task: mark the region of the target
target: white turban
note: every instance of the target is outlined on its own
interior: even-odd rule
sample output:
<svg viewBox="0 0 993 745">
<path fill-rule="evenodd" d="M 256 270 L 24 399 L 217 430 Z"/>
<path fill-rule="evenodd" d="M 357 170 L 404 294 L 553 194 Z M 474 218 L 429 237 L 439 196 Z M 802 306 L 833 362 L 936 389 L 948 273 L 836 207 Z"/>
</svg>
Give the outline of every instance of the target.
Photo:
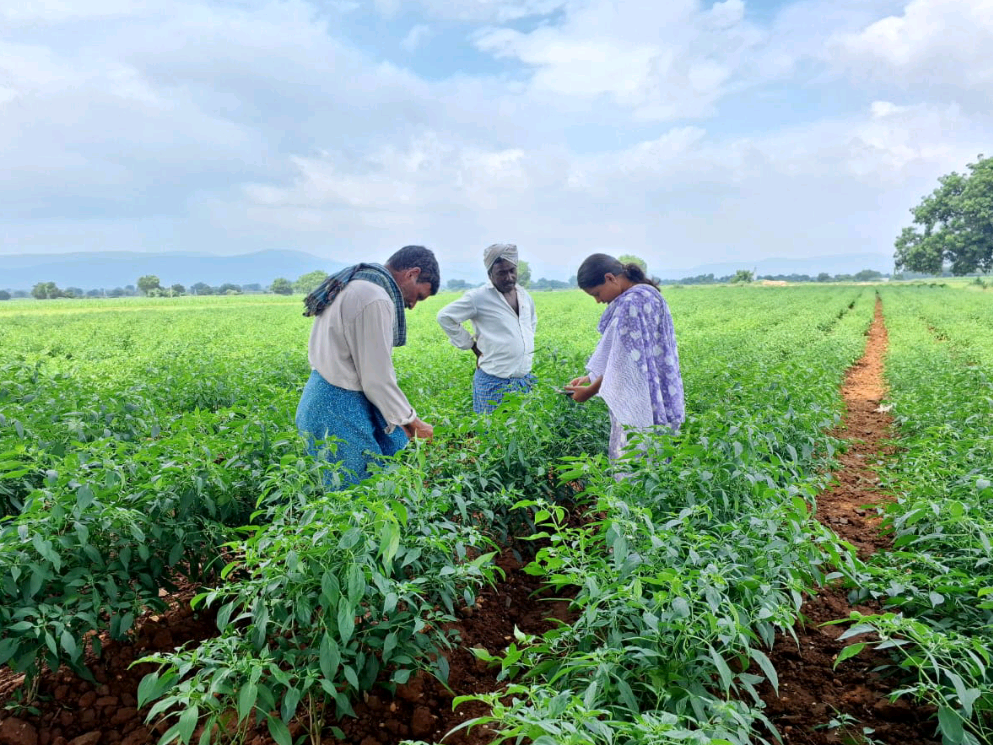
<svg viewBox="0 0 993 745">
<path fill-rule="evenodd" d="M 484 250 L 484 264 L 488 273 L 493 265 L 499 260 L 505 260 L 516 266 L 518 265 L 518 250 L 516 244 L 493 244 Z"/>
</svg>

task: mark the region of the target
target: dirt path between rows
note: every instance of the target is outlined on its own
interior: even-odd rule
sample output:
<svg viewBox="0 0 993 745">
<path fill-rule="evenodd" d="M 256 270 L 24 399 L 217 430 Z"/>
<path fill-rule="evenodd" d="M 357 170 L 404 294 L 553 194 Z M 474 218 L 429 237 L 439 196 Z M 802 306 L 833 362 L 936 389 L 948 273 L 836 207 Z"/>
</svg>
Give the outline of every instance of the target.
<svg viewBox="0 0 993 745">
<path fill-rule="evenodd" d="M 846 590 L 827 588 L 805 602 L 800 612 L 807 622 L 796 626 L 799 646 L 789 637 L 779 638 L 770 656 L 779 674 L 779 697 L 766 685 L 761 689 L 769 717 L 781 733 L 784 745 L 870 744 L 935 745 L 932 709 L 889 700 L 889 693 L 899 686 L 877 669 L 890 661 L 884 653 L 866 652 L 831 669 L 842 648 L 867 637 L 839 640 L 844 626 L 819 626 L 826 621 L 848 617 L 852 610 L 868 613 L 879 612 L 879 605 L 851 605 Z M 847 372 L 842 390 L 847 412 L 834 436 L 849 442 L 848 450 L 839 456 L 840 467 L 834 474 L 834 482 L 817 499 L 816 518 L 853 546 L 862 560 L 891 547 L 890 539 L 879 532 L 878 505 L 889 498 L 880 490 L 876 467 L 897 453 L 891 443 L 893 419 L 881 404 L 886 391 L 883 374 L 887 337 L 881 303 L 877 297 L 875 315 L 868 334 L 865 355 Z"/>
</svg>

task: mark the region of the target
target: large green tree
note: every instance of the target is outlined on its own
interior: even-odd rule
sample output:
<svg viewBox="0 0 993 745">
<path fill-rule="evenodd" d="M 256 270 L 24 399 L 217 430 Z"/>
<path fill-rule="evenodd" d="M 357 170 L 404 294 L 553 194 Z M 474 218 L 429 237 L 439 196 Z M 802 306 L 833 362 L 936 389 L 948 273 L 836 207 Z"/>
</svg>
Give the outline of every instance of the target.
<svg viewBox="0 0 993 745">
<path fill-rule="evenodd" d="M 137 280 L 138 288 L 144 295 L 150 295 L 155 290 L 161 289 L 159 277 L 155 275 L 144 275 Z"/>
<path fill-rule="evenodd" d="M 914 225 L 903 229 L 896 241 L 895 268 L 930 274 L 940 274 L 947 265 L 954 275 L 963 275 L 978 271 L 989 272 L 993 267 L 993 159 L 979 155 L 976 163 L 967 164 L 968 174 L 953 172 L 939 179 L 940 186 L 911 210 Z"/>
</svg>

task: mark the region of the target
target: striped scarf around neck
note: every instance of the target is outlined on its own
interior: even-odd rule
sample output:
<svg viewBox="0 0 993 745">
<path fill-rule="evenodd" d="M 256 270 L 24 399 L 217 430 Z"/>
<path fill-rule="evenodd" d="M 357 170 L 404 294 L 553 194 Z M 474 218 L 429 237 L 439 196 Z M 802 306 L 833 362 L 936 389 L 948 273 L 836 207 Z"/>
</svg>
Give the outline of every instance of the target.
<svg viewBox="0 0 993 745">
<path fill-rule="evenodd" d="M 396 310 L 393 331 L 393 347 L 406 345 L 406 335 L 405 303 L 400 289 L 389 270 L 380 264 L 370 263 L 360 263 L 344 269 L 326 278 L 319 287 L 309 294 L 304 300 L 305 306 L 304 316 L 318 316 L 334 301 L 349 282 L 357 279 L 371 282 L 383 288 L 394 302 Z"/>
</svg>

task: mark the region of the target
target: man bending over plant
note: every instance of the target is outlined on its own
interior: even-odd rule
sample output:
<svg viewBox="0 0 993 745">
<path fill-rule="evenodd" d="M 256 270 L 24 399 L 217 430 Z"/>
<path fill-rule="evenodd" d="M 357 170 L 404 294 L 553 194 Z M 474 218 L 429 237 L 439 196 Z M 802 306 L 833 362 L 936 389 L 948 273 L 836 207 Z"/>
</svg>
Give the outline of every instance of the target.
<svg viewBox="0 0 993 745">
<path fill-rule="evenodd" d="M 406 344 L 405 311 L 438 291 L 440 280 L 439 266 L 433 252 L 423 246 L 406 246 L 391 256 L 385 264 L 359 263 L 330 276 L 306 298 L 304 315 L 315 317 L 309 341 L 308 356 L 312 371 L 296 411 L 296 426 L 307 439 L 310 453 L 341 465 L 340 486 L 352 485 L 370 476 L 368 465 L 403 449 L 411 437 L 431 439 L 434 427 L 421 420 L 397 384 L 391 348 Z M 331 488 L 335 483 L 334 472 L 327 472 L 325 482 Z M 323 442 L 333 436 L 337 443 Z"/>
</svg>

